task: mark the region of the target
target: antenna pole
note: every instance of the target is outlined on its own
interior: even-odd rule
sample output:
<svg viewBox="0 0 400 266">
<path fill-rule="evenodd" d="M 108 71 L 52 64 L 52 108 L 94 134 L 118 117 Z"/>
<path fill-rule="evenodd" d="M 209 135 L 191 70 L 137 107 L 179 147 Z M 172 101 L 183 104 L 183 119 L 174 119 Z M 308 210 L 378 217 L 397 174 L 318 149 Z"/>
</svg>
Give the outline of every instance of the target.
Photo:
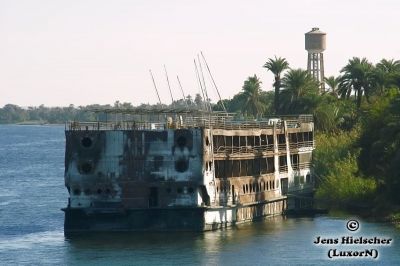
<svg viewBox="0 0 400 266">
<path fill-rule="evenodd" d="M 179 77 L 177 74 L 177 79 L 182 93 L 183 99 L 185 103 L 186 107 L 188 107 L 188 106 L 185 95 L 183 89 L 183 88 L 179 79 Z"/>
<path fill-rule="evenodd" d="M 164 66 L 165 74 L 166 74 L 166 78 L 170 94 L 172 101 L 172 105 L 174 105 L 174 101 L 170 85 L 168 76 L 165 64 Z"/>
<path fill-rule="evenodd" d="M 158 91 L 154 78 L 152 73 L 151 68 L 149 71 L 152 78 L 152 79 L 156 93 L 158 97 L 159 103 L 160 104 L 162 104 L 161 101 Z"/>
<path fill-rule="evenodd" d="M 220 101 L 221 104 L 225 112 L 227 112 L 226 108 L 225 107 L 219 92 L 218 88 L 212 75 L 209 67 L 204 55 L 203 54 L 201 50 L 201 54 L 205 63 L 209 74 L 216 90 L 218 94 Z"/>
<path fill-rule="evenodd" d="M 196 75 L 198 79 L 199 84 L 199 88 L 203 97 L 204 100 L 205 98 L 205 97 L 201 81 L 197 65 L 195 58 L 194 61 Z M 204 105 L 205 109 L 208 109 L 206 105 Z"/>
<path fill-rule="evenodd" d="M 211 107 L 207 91 L 206 86 L 205 80 L 202 68 L 201 59 L 200 61 L 200 56 L 198 55 L 197 54 L 198 58 L 199 66 L 201 75 L 202 77 L 204 89 L 206 97 L 207 97 L 206 102 L 208 105 L 209 111 L 211 111 Z"/>
</svg>

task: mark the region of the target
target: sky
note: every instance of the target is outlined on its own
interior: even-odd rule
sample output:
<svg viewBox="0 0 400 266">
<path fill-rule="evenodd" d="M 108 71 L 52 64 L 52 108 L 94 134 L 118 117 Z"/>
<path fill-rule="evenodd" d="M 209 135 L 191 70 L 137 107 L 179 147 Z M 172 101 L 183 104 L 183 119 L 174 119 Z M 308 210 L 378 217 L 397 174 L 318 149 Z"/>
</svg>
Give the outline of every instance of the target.
<svg viewBox="0 0 400 266">
<path fill-rule="evenodd" d="M 327 33 L 327 48 L 324 53 L 325 76 L 336 75 L 352 56 L 365 57 L 375 64 L 382 58 L 400 58 L 400 22 L 398 18 L 400 0 L 247 0 L 203 0 L 199 1 L 181 0 L 20 0 L 0 0 L 0 106 L 10 103 L 22 106 L 58 106 L 98 104 L 112 104 L 116 101 L 138 104 L 145 103 L 153 104 L 159 102 L 148 69 L 152 70 L 163 104 L 171 102 L 163 65 L 166 66 L 174 99 L 182 98 L 176 76 L 180 79 L 185 93 L 193 96 L 199 92 L 193 61 L 202 50 L 206 58 L 222 98 L 230 98 L 241 90 L 244 82 L 249 76 L 257 75 L 262 82 L 262 90 L 272 90 L 273 75 L 262 67 L 267 60 L 275 56 L 285 57 L 292 68 L 307 68 L 307 53 L 304 48 L 304 34 L 314 26 Z M 208 94 L 215 103 L 218 97 L 207 73 L 205 73 Z"/>
</svg>

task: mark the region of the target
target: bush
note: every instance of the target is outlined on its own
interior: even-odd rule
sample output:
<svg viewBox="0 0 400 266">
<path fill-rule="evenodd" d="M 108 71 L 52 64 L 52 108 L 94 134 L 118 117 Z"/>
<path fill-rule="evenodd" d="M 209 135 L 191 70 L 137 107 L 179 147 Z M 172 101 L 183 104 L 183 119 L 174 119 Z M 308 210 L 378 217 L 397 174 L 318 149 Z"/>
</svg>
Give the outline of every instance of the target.
<svg viewBox="0 0 400 266">
<path fill-rule="evenodd" d="M 354 154 L 348 153 L 346 157 L 333 163 L 328 172 L 321 182 L 316 194 L 317 199 L 329 205 L 329 206 L 350 208 L 351 207 L 364 207 L 369 206 L 375 196 L 377 186 L 375 179 L 364 178 L 357 176 L 358 167 L 357 164 L 357 158 L 358 154 Z"/>
</svg>

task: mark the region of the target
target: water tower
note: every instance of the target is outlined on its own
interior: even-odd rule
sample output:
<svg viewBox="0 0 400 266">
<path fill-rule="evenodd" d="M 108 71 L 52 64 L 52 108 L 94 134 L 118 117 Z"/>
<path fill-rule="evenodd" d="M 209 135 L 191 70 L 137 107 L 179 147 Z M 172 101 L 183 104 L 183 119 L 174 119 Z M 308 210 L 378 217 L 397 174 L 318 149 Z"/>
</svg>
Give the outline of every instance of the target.
<svg viewBox="0 0 400 266">
<path fill-rule="evenodd" d="M 315 27 L 309 32 L 305 33 L 305 49 L 307 50 L 308 54 L 307 69 L 312 75 L 320 84 L 320 90 L 322 93 L 325 89 L 324 82 L 324 67 L 323 52 L 326 48 L 326 34 Z"/>
</svg>

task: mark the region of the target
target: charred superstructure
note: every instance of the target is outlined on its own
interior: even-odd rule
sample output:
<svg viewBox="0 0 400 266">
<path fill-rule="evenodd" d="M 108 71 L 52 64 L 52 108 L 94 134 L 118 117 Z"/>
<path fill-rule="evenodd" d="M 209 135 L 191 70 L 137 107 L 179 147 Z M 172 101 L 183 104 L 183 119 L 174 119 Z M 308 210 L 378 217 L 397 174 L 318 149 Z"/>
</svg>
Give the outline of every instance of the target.
<svg viewBox="0 0 400 266">
<path fill-rule="evenodd" d="M 267 216 L 280 214 L 289 209 L 310 208 L 312 203 L 313 179 L 310 167 L 311 155 L 314 148 L 313 125 L 312 117 L 305 115 L 267 119 L 263 121 L 236 121 L 228 113 L 210 113 L 198 111 L 164 109 L 148 110 L 139 108 L 131 110 L 100 110 L 108 117 L 102 122 L 67 122 L 66 127 L 65 183 L 70 196 L 68 205 L 65 209 L 65 232 L 127 230 L 211 230 Z"/>
</svg>

